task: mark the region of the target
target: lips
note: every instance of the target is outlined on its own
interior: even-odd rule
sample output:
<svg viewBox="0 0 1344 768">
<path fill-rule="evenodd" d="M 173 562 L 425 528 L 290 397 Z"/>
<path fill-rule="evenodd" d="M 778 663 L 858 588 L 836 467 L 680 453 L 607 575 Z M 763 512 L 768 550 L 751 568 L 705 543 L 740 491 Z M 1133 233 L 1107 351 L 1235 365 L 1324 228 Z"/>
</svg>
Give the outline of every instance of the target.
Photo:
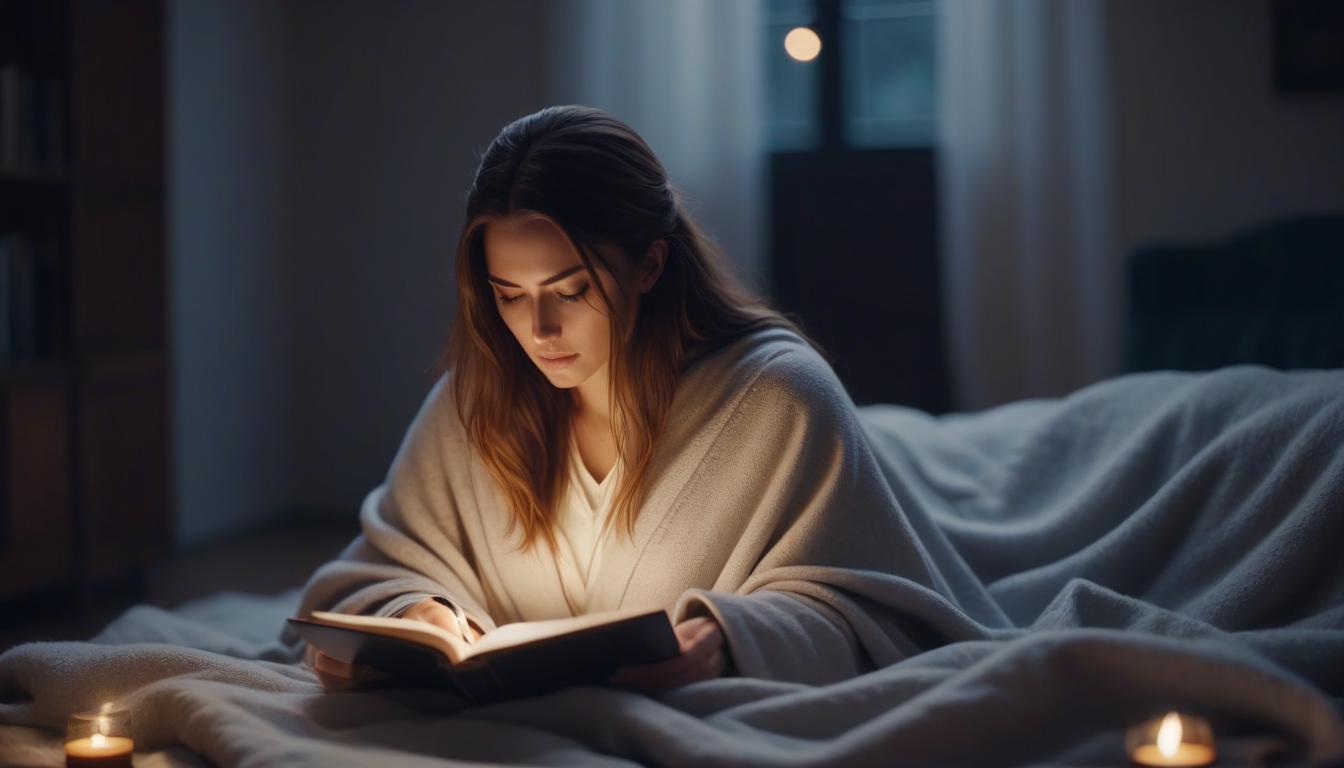
<svg viewBox="0 0 1344 768">
<path fill-rule="evenodd" d="M 560 360 L 574 356 L 574 353 L 569 353 L 565 354 L 558 354 L 554 355 L 542 354 L 538 355 L 543 359 L 553 361 Z"/>
<path fill-rule="evenodd" d="M 544 355 L 539 355 L 539 365 L 548 370 L 557 371 L 566 369 L 573 365 L 579 355 L 576 352 L 571 354 L 558 357 L 551 357 Z"/>
</svg>

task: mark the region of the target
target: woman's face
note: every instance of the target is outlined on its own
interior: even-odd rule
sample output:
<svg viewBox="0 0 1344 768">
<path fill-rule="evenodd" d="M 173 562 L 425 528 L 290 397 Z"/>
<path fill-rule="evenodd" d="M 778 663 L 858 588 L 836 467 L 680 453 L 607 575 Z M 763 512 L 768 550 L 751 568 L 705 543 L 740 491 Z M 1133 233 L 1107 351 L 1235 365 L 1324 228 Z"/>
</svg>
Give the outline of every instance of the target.
<svg viewBox="0 0 1344 768">
<path fill-rule="evenodd" d="M 607 310 L 576 250 L 556 225 L 548 219 L 533 216 L 505 218 L 487 224 L 484 240 L 486 266 L 499 314 L 526 353 L 554 386 L 562 388 L 577 387 L 591 380 L 604 390 L 610 351 L 610 326 Z M 638 300 L 628 303 L 614 276 L 598 263 L 594 265 L 605 289 L 620 312 L 636 311 Z"/>
</svg>

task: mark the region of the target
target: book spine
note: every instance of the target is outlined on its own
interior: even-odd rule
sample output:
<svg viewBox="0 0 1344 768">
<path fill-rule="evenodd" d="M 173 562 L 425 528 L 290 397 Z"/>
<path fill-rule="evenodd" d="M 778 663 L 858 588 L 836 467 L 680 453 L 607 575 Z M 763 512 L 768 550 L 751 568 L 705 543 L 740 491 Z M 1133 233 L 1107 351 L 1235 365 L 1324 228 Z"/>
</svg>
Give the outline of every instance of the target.
<svg viewBox="0 0 1344 768">
<path fill-rule="evenodd" d="M 36 354 L 36 317 L 37 289 L 35 256 L 30 242 L 24 238 L 18 238 L 16 247 L 11 250 L 9 289 L 11 305 L 10 350 L 12 359 L 19 360 L 33 358 Z"/>
<path fill-rule="evenodd" d="M 19 134 L 22 118 L 20 114 L 21 88 L 21 75 L 17 65 L 11 64 L 0 69 L 0 167 L 15 168 L 19 165 L 19 157 L 21 140 Z"/>
<path fill-rule="evenodd" d="M 11 280 L 13 253 L 16 248 L 18 234 L 9 234 L 0 239 L 0 362 L 7 363 L 12 359 L 11 343 L 12 339 L 11 316 L 13 304 L 11 294 Z"/>
</svg>

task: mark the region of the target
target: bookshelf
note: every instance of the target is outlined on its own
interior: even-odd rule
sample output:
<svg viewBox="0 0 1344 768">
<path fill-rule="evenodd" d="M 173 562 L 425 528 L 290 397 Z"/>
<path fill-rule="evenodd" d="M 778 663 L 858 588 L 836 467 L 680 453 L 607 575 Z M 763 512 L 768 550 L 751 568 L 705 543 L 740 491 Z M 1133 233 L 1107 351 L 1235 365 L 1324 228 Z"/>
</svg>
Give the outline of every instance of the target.
<svg viewBox="0 0 1344 768">
<path fill-rule="evenodd" d="M 0 602 L 17 601 L 53 591 L 71 591 L 85 598 L 102 585 L 135 581 L 169 553 L 172 538 L 168 478 L 168 381 L 164 196 L 163 9 L 161 0 L 0 0 L 0 354 Z"/>
</svg>

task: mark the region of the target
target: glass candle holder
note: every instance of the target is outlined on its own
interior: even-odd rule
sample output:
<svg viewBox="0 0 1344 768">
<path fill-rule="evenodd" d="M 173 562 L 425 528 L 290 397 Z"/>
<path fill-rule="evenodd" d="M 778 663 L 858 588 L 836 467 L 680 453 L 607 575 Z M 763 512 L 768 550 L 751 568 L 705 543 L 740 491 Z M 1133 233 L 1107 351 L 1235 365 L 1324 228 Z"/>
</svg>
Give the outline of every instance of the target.
<svg viewBox="0 0 1344 768">
<path fill-rule="evenodd" d="M 1126 733 L 1126 749 L 1132 763 L 1137 766 L 1146 766 L 1190 768 L 1211 765 L 1217 757 L 1211 726 L 1208 721 L 1201 717 L 1169 711 L 1165 716 L 1153 719 L 1132 727 Z"/>
<path fill-rule="evenodd" d="M 67 768 L 132 768 L 132 755 L 135 747 L 128 730 L 129 711 L 105 707 L 97 711 L 73 714 L 68 718 L 64 747 Z"/>
</svg>

